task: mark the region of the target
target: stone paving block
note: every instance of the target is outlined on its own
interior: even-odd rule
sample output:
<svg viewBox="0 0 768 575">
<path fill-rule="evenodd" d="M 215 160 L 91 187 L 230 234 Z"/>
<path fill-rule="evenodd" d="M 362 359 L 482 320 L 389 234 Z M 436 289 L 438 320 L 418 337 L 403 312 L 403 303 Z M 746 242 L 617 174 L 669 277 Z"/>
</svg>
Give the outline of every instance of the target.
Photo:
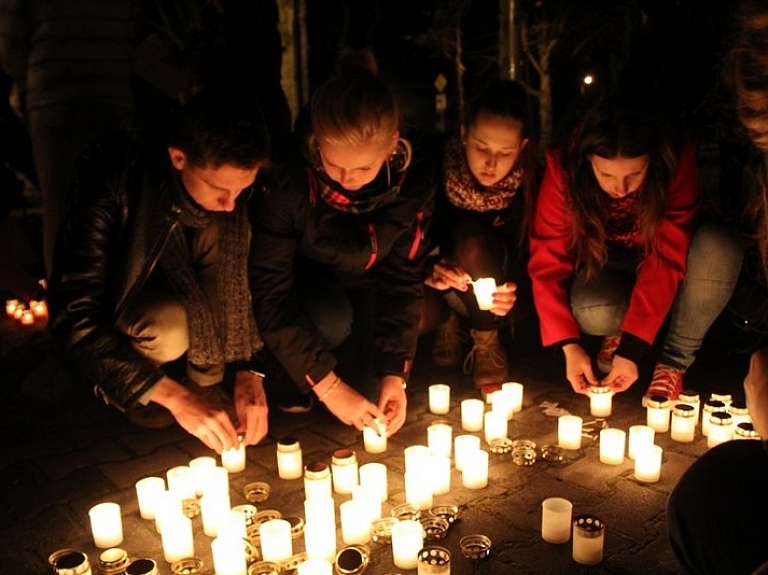
<svg viewBox="0 0 768 575">
<path fill-rule="evenodd" d="M 99 464 L 98 468 L 113 485 L 119 489 L 133 488 L 138 479 L 149 476 L 159 476 L 164 478 L 167 471 L 172 467 L 179 465 L 187 465 L 189 461 L 189 455 L 171 445 L 166 445 L 160 447 L 144 456 L 132 458 L 128 460 L 114 463 L 106 462 Z"/>
<path fill-rule="evenodd" d="M 108 467 L 112 463 L 117 464 L 124 463 L 133 464 L 132 456 L 118 445 L 109 439 L 104 439 L 86 448 L 61 452 L 51 453 L 35 458 L 34 461 L 47 476 L 54 480 L 68 475 L 79 468 L 93 465 L 97 462 Z"/>
<path fill-rule="evenodd" d="M 144 429 L 131 425 L 122 432 L 115 435 L 114 440 L 135 456 L 144 456 L 166 446 L 175 446 L 183 441 L 187 441 L 190 435 L 179 426 L 175 425 L 168 428 L 162 429 Z M 195 444 L 202 446 L 199 441 L 193 438 Z M 116 412 L 115 417 L 120 417 L 122 415 Z"/>
</svg>

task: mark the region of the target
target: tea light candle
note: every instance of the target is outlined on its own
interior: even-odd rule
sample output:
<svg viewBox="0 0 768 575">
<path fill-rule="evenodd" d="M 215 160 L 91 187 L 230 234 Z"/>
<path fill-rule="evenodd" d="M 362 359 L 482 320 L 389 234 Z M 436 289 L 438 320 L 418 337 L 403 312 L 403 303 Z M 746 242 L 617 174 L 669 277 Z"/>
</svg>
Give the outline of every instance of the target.
<svg viewBox="0 0 768 575">
<path fill-rule="evenodd" d="M 522 412 L 524 387 L 522 383 L 516 382 L 507 382 L 502 384 L 502 390 L 506 390 L 510 395 L 514 413 Z"/>
<path fill-rule="evenodd" d="M 307 464 L 304 471 L 304 486 L 306 499 L 317 498 L 332 498 L 332 488 L 331 469 L 325 462 L 315 461 Z"/>
<path fill-rule="evenodd" d="M 272 561 L 278 563 L 282 562 L 290 558 L 293 554 L 291 534 L 291 525 L 287 520 L 281 519 L 272 519 L 266 521 L 259 526 L 259 532 L 261 541 L 262 555 L 264 561 Z"/>
<path fill-rule="evenodd" d="M 610 386 L 604 386 L 598 385 L 589 387 L 590 409 L 590 414 L 594 417 L 606 418 L 611 416 L 612 412 L 612 396 L 613 394 Z"/>
<path fill-rule="evenodd" d="M 428 389 L 429 399 L 429 407 L 431 413 L 440 415 L 448 413 L 450 408 L 450 386 L 443 384 L 431 384 Z"/>
<path fill-rule="evenodd" d="M 19 320 L 21 324 L 26 326 L 33 325 L 35 321 L 35 317 L 30 310 L 24 310 Z"/>
<path fill-rule="evenodd" d="M 46 302 L 42 300 L 30 300 L 30 309 L 33 315 L 36 319 L 43 320 L 47 320 L 48 316 L 48 311 Z"/>
<path fill-rule="evenodd" d="M 491 409 L 496 412 L 501 413 L 507 421 L 511 420 L 513 418 L 514 410 L 512 394 L 510 390 L 502 388 L 490 394 L 491 400 Z"/>
<path fill-rule="evenodd" d="M 662 448 L 656 444 L 639 448 L 635 453 L 635 459 L 634 474 L 636 479 L 641 482 L 648 483 L 659 482 L 662 456 Z"/>
<path fill-rule="evenodd" d="M 452 427 L 448 421 L 439 420 L 434 422 L 428 426 L 427 430 L 428 438 L 428 447 L 433 454 L 441 454 L 450 457 L 452 450 Z"/>
<path fill-rule="evenodd" d="M 104 549 L 117 546 L 123 541 L 123 530 L 120 505 L 113 502 L 106 502 L 95 505 L 88 510 L 94 544 L 96 547 Z"/>
<path fill-rule="evenodd" d="M 479 278 L 472 282 L 474 293 L 480 310 L 490 310 L 493 305 L 493 295 L 497 288 L 495 278 Z"/>
<path fill-rule="evenodd" d="M 710 423 L 709 432 L 707 438 L 707 447 L 711 448 L 732 439 L 733 433 L 732 417 L 730 413 L 726 412 L 713 412 L 710 417 Z"/>
<path fill-rule="evenodd" d="M 600 563 L 603 557 L 604 533 L 605 529 L 604 523 L 598 517 L 587 515 L 581 515 L 574 520 L 573 527 L 573 541 L 572 556 L 575 561 L 581 564 L 588 565 L 594 565 Z"/>
<path fill-rule="evenodd" d="M 462 400 L 460 405 L 461 415 L 462 429 L 469 432 L 475 432 L 482 431 L 484 422 L 483 416 L 485 409 L 485 404 L 482 400 L 474 398 Z"/>
<path fill-rule="evenodd" d="M 388 499 L 388 483 L 387 468 L 385 464 L 376 462 L 371 462 L 359 466 L 360 485 L 367 487 L 377 496 L 382 503 Z"/>
<path fill-rule="evenodd" d="M 634 425 L 629 427 L 628 450 L 628 454 L 629 458 L 634 460 L 636 452 L 643 447 L 653 445 L 655 438 L 655 430 L 645 425 Z"/>
<path fill-rule="evenodd" d="M 215 574 L 218 575 L 247 575 L 247 561 L 243 541 L 232 537 L 217 537 L 211 543 L 211 548 Z"/>
<path fill-rule="evenodd" d="M 486 443 L 490 443 L 493 439 L 497 439 L 507 437 L 508 429 L 508 421 L 505 413 L 492 410 L 484 413 L 484 434 Z"/>
<path fill-rule="evenodd" d="M 713 391 L 710 395 L 710 401 L 722 401 L 725 405 L 726 411 L 729 409 L 732 402 L 732 394 L 725 390 L 719 390 Z"/>
<path fill-rule="evenodd" d="M 342 540 L 346 545 L 365 544 L 369 542 L 371 537 L 370 529 L 371 517 L 365 512 L 361 502 L 353 499 L 340 503 L 339 510 L 341 522 Z"/>
<path fill-rule="evenodd" d="M 713 413 L 722 411 L 723 412 L 727 411 L 726 403 L 718 400 L 707 400 L 702 407 L 702 435 L 706 437 L 708 435 L 710 427 L 710 418 Z"/>
<path fill-rule="evenodd" d="M 367 453 L 375 454 L 385 452 L 387 448 L 387 434 L 386 425 L 382 422 L 372 422 L 372 424 L 366 425 L 363 429 L 363 436 L 364 448 Z"/>
<path fill-rule="evenodd" d="M 329 527 L 321 523 L 314 523 L 307 520 L 304 530 L 305 550 L 309 558 L 319 558 L 330 562 L 334 561 L 336 553 L 336 533 L 335 524 L 331 524 Z"/>
<path fill-rule="evenodd" d="M 431 478 L 432 480 L 432 491 L 433 495 L 447 494 L 450 490 L 451 480 L 451 460 L 450 456 L 443 454 L 439 454 L 433 453 L 431 457 L 431 462 L 430 466 L 432 470 Z"/>
<path fill-rule="evenodd" d="M 486 487 L 488 483 L 488 469 L 489 455 L 487 451 L 479 449 L 468 454 L 466 459 L 463 464 L 462 473 L 462 482 L 463 486 L 469 489 L 481 489 Z"/>
<path fill-rule="evenodd" d="M 175 466 L 166 471 L 166 476 L 168 484 L 168 490 L 175 493 L 182 501 L 196 498 L 196 488 L 192 471 L 189 466 Z"/>
<path fill-rule="evenodd" d="M 571 534 L 572 503 L 566 499 L 558 497 L 551 497 L 546 499 L 542 503 L 542 524 L 541 529 L 542 539 L 550 543 L 557 544 L 565 543 L 570 540 Z"/>
<path fill-rule="evenodd" d="M 671 428 L 670 437 L 675 441 L 687 443 L 694 441 L 696 424 L 695 409 L 692 405 L 684 403 L 678 403 L 672 411 Z"/>
<path fill-rule="evenodd" d="M 276 454 L 278 470 L 278 476 L 282 479 L 289 480 L 303 477 L 303 472 L 302 451 L 299 443 L 294 437 L 285 437 L 278 440 L 276 447 Z"/>
<path fill-rule="evenodd" d="M 407 471 L 404 473 L 405 493 L 405 501 L 417 506 L 421 510 L 426 510 L 433 506 L 433 486 L 431 480 L 425 480 L 425 474 L 420 472 Z"/>
<path fill-rule="evenodd" d="M 322 558 L 310 558 L 298 565 L 297 572 L 298 575 L 333 575 L 333 564 L 329 560 Z"/>
<path fill-rule="evenodd" d="M 458 471 L 462 471 L 467 458 L 471 453 L 480 449 L 480 438 L 473 435 L 463 434 L 457 436 L 454 441 L 455 467 Z"/>
<path fill-rule="evenodd" d="M 26 306 L 22 303 L 20 303 L 14 310 L 12 315 L 15 320 L 20 321 L 26 309 Z"/>
<path fill-rule="evenodd" d="M 6 314 L 9 318 L 14 318 L 14 313 L 21 305 L 20 300 L 16 299 L 6 300 L 5 308 Z"/>
<path fill-rule="evenodd" d="M 233 474 L 243 472 L 246 466 L 246 446 L 241 442 L 237 447 L 223 450 L 221 454 L 222 467 L 226 469 L 228 473 Z"/>
<path fill-rule="evenodd" d="M 152 520 L 155 518 L 155 511 L 160 495 L 165 492 L 165 480 L 160 477 L 146 477 L 136 482 L 135 487 L 139 506 L 140 516 L 145 519 Z"/>
<path fill-rule="evenodd" d="M 734 427 L 743 422 L 751 422 L 751 418 L 745 402 L 741 401 L 732 401 L 728 410 L 728 412 L 732 417 L 732 422 Z"/>
<path fill-rule="evenodd" d="M 353 488 L 359 484 L 358 466 L 356 454 L 353 450 L 347 449 L 338 449 L 332 455 L 332 479 L 334 492 L 340 494 L 348 494 L 352 493 Z"/>
<path fill-rule="evenodd" d="M 610 465 L 618 465 L 623 463 L 624 457 L 626 438 L 626 434 L 623 430 L 612 428 L 608 428 L 600 430 L 600 435 L 599 458 L 602 463 Z"/>
<path fill-rule="evenodd" d="M 401 520 L 395 523 L 392 528 L 391 540 L 393 559 L 395 566 L 401 569 L 416 569 L 418 562 L 418 553 L 423 546 L 423 529 L 422 525 L 418 520 Z"/>
<path fill-rule="evenodd" d="M 558 418 L 558 444 L 562 449 L 576 450 L 580 449 L 582 437 L 582 425 L 583 421 L 581 417 L 573 415 L 563 415 Z"/>
<path fill-rule="evenodd" d="M 162 546 L 165 560 L 170 563 L 177 561 L 184 558 L 194 556 L 194 543 L 193 538 L 192 523 L 190 519 L 182 515 L 169 517 L 165 524 L 161 537 Z"/>
<path fill-rule="evenodd" d="M 419 472 L 428 473 L 431 453 L 429 447 L 424 445 L 413 445 L 404 449 L 404 456 L 405 472 Z"/>
<path fill-rule="evenodd" d="M 194 484 L 195 494 L 200 497 L 205 491 L 205 486 L 209 481 L 211 473 L 211 470 L 217 466 L 217 462 L 215 458 L 210 456 L 201 456 L 191 460 L 188 465 L 192 475 L 192 483 Z"/>
<path fill-rule="evenodd" d="M 659 433 L 665 433 L 669 431 L 670 421 L 670 402 L 668 397 L 663 395 L 652 395 L 648 398 L 647 405 L 647 414 L 646 421 L 647 425 Z"/>
</svg>

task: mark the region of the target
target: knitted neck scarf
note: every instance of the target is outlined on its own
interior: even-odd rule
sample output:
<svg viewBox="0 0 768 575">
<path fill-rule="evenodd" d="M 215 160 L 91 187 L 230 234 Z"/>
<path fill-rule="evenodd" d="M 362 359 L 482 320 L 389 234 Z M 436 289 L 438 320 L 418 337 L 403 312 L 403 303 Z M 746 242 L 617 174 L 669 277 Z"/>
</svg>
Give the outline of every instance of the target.
<svg viewBox="0 0 768 575">
<path fill-rule="evenodd" d="M 507 175 L 491 187 L 480 184 L 471 172 L 467 163 L 464 148 L 459 138 L 453 138 L 446 146 L 444 157 L 444 178 L 446 195 L 451 204 L 458 208 L 478 212 L 502 210 L 508 208 L 522 181 L 524 169 L 516 163 Z"/>
<path fill-rule="evenodd" d="M 179 218 L 182 225 L 173 227 L 160 262 L 160 266 L 173 292 L 185 308 L 189 329 L 189 348 L 186 359 L 194 365 L 205 366 L 251 359 L 253 352 L 263 346 L 252 312 L 247 270 L 250 229 L 246 197 L 239 199 L 234 212 L 208 212 L 196 204 L 178 180 L 173 187 L 177 204 L 181 211 Z M 220 313 L 218 318 L 214 313 L 199 276 L 195 271 L 193 259 L 182 226 L 193 228 L 197 234 L 208 226 L 216 226 L 218 230 L 219 256 L 217 266 L 216 291 Z"/>
</svg>

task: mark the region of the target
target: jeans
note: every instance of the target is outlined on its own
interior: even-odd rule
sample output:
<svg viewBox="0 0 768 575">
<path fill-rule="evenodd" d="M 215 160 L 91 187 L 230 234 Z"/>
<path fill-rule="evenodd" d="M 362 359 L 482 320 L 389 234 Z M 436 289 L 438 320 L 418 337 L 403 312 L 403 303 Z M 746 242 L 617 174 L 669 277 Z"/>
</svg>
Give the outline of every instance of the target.
<svg viewBox="0 0 768 575">
<path fill-rule="evenodd" d="M 740 271 L 743 255 L 743 247 L 734 234 L 716 224 L 704 223 L 695 230 L 687 256 L 687 272 L 679 287 L 670 314 L 669 327 L 658 362 L 684 371 L 692 364 L 708 330 L 725 307 L 733 292 Z M 571 289 L 571 308 L 581 330 L 589 335 L 606 335 L 619 333 L 636 278 L 637 260 L 632 254 L 611 252 L 606 266 L 598 277 L 586 281 L 578 274 Z"/>
</svg>

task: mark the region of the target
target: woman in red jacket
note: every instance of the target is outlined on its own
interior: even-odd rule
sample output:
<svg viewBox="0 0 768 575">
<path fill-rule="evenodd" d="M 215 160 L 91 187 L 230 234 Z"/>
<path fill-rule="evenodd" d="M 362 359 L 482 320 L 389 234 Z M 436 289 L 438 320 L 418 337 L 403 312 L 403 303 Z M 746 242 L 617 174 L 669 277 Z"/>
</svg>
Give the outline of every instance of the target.
<svg viewBox="0 0 768 575">
<path fill-rule="evenodd" d="M 566 361 L 566 376 L 576 392 L 583 393 L 598 382 L 589 357 L 580 341 L 580 333 L 604 336 L 596 364 L 605 375 L 601 383 L 623 392 L 638 379 L 638 362 L 651 346 L 671 310 L 669 328 L 646 395 L 664 395 L 675 400 L 683 387 L 683 374 L 693 361 L 709 327 L 723 309 L 732 292 L 741 265 L 742 249 L 738 241 L 718 225 L 698 222 L 699 200 L 695 152 L 693 145 L 676 146 L 655 118 L 627 97 L 612 97 L 597 104 L 585 117 L 566 146 L 550 152 L 531 227 L 531 257 L 529 265 L 536 308 L 540 318 L 543 345 L 562 345 Z"/>
</svg>

